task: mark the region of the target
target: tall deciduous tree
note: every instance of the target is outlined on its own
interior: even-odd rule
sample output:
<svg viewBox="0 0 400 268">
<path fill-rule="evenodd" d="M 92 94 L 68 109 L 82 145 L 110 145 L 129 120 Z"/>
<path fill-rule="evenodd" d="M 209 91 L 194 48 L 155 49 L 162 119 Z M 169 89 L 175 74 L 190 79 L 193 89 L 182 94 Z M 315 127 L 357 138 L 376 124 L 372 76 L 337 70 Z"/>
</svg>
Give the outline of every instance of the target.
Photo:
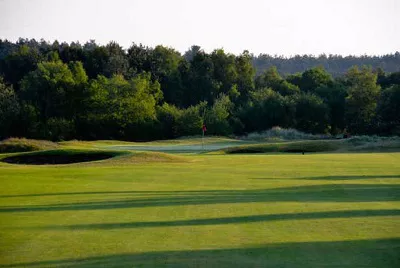
<svg viewBox="0 0 400 268">
<path fill-rule="evenodd" d="M 2 77 L 0 77 L 0 135 L 0 139 L 10 136 L 14 134 L 14 128 L 18 118 L 20 111 L 20 106 L 18 98 L 11 86 L 7 86 L 4 82 Z"/>
<path fill-rule="evenodd" d="M 13 85 L 18 92 L 20 85 L 19 84 L 22 78 L 31 71 L 35 70 L 37 64 L 40 60 L 39 52 L 31 48 L 26 45 L 23 45 L 18 48 L 18 50 L 12 53 L 7 56 L 1 61 L 0 68 L 0 73 L 3 73 L 5 81 Z"/>
<path fill-rule="evenodd" d="M 365 133 L 371 130 L 376 111 L 377 103 L 380 92 L 380 87 L 377 83 L 377 76 L 370 68 L 364 67 L 360 69 L 357 67 L 353 67 L 346 73 L 346 81 L 348 85 L 348 95 L 346 99 L 346 121 L 350 131 L 357 133 Z"/>
<path fill-rule="evenodd" d="M 240 94 L 239 98 L 243 102 L 247 101 L 249 99 L 250 93 L 250 92 L 254 90 L 255 87 L 254 82 L 255 74 L 255 70 L 253 66 L 251 61 L 252 57 L 249 53 L 248 51 L 244 51 L 242 54 L 236 57 L 236 66 L 237 74 L 238 74 L 236 83 L 237 85 L 237 89 Z"/>
<path fill-rule="evenodd" d="M 302 75 L 300 80 L 297 85 L 304 92 L 311 92 L 311 93 L 315 92 L 317 88 L 324 86 L 326 86 L 330 83 L 332 82 L 332 78 L 330 74 L 322 67 L 316 67 L 305 71 Z"/>
<path fill-rule="evenodd" d="M 322 99 L 315 95 L 308 93 L 298 95 L 292 98 L 294 102 L 295 110 L 295 125 L 296 129 L 309 133 L 327 133 L 329 130 L 329 109 Z"/>
<path fill-rule="evenodd" d="M 142 133 L 140 127 L 145 125 L 146 122 L 155 120 L 156 112 L 155 108 L 156 104 L 162 97 L 162 93 L 158 82 L 151 82 L 150 74 L 144 73 L 126 81 L 122 75 L 115 75 L 109 79 L 103 76 L 100 76 L 91 82 L 90 87 L 89 110 L 86 117 L 85 129 L 87 137 L 92 138 L 119 138 L 129 136 L 139 138 L 144 138 Z"/>
<path fill-rule="evenodd" d="M 391 134 L 400 135 L 400 85 L 394 85 L 384 90 L 383 90 L 378 103 L 377 111 L 383 133 L 386 134 Z"/>
</svg>

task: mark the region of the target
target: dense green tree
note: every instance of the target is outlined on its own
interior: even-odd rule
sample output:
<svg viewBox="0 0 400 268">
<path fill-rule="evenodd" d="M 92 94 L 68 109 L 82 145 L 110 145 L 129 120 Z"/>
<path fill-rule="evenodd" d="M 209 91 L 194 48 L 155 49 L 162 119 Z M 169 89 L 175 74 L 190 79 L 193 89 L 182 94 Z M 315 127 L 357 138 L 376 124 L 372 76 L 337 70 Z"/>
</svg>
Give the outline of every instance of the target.
<svg viewBox="0 0 400 268">
<path fill-rule="evenodd" d="M 313 133 L 329 131 L 333 134 L 340 133 L 346 127 L 353 133 L 398 134 L 400 69 L 400 52 L 380 57 L 323 55 L 317 57 L 306 55 L 288 58 L 277 56 L 262 55 L 255 57 L 246 51 L 239 55 L 228 54 L 222 48 L 206 54 L 199 46 L 193 46 L 183 56 L 172 48 L 161 46 L 153 48 L 134 44 L 126 50 L 115 42 L 100 46 L 92 40 L 84 44 L 39 41 L 20 38 L 16 43 L 0 40 L 0 75 L 4 76 L 4 81 L 0 82 L 0 138 L 12 135 L 59 140 L 64 139 L 112 139 L 142 140 L 170 138 L 186 135 L 201 134 L 201 124 L 205 122 L 211 135 L 243 134 L 254 131 L 262 131 L 274 126 L 290 127 Z M 365 62 L 375 69 L 353 68 L 343 77 L 343 70 Z M 255 78 L 256 68 L 259 74 Z"/>
<path fill-rule="evenodd" d="M 377 76 L 370 68 L 364 67 L 360 69 L 357 67 L 353 67 L 346 73 L 346 82 L 348 85 L 348 95 L 346 99 L 346 121 L 350 131 L 354 133 L 366 133 L 373 128 L 373 122 L 376 112 L 377 103 L 380 92 L 380 87 L 377 83 Z"/>
<path fill-rule="evenodd" d="M 150 53 L 150 70 L 154 80 L 158 80 L 160 82 L 162 90 L 164 95 L 165 101 L 171 103 L 180 105 L 183 97 L 181 77 L 179 70 L 180 63 L 183 59 L 179 52 L 173 49 L 162 46 L 158 46 Z"/>
<path fill-rule="evenodd" d="M 35 69 L 37 64 L 40 60 L 40 56 L 37 50 L 32 49 L 26 45 L 21 45 L 17 51 L 13 52 L 5 57 L 0 63 L 0 73 L 2 73 L 6 82 L 12 84 L 15 89 L 19 91 L 19 84 L 22 78 L 31 71 Z"/>
<path fill-rule="evenodd" d="M 132 138 L 144 138 L 144 134 L 140 128 L 141 126 L 145 126 L 147 121 L 152 121 L 156 119 L 156 104 L 162 97 L 162 93 L 158 82 L 152 82 L 149 74 L 145 73 L 134 77 L 130 80 L 126 80 L 120 75 L 115 75 L 109 79 L 101 75 L 90 83 L 90 97 L 88 101 L 88 112 L 86 116 L 86 126 L 84 129 L 88 137 L 93 139 L 104 138 L 123 138 L 129 136 Z"/>
<path fill-rule="evenodd" d="M 211 57 L 202 50 L 195 55 L 190 63 L 190 69 L 188 70 L 187 77 L 184 81 L 184 106 L 186 107 L 195 105 L 201 101 L 206 101 L 212 103 L 216 95 L 219 90 L 220 84 L 216 81 L 215 81 L 213 76 L 214 72 L 214 66 Z"/>
<path fill-rule="evenodd" d="M 332 76 L 337 77 L 344 75 L 349 68 L 353 66 L 364 66 L 362 65 L 370 66 L 375 69 L 380 67 L 385 69 L 386 72 L 400 72 L 400 52 L 396 52 L 392 54 L 371 56 L 361 55 L 363 56 L 356 56 L 326 55 L 323 54 L 318 56 L 302 55 L 296 55 L 291 57 L 273 56 L 265 54 L 261 54 L 252 58 L 253 64 L 257 71 L 257 74 L 261 74 L 272 66 L 276 66 L 279 72 L 283 75 L 287 75 L 297 73 L 302 73 L 307 70 L 319 66 L 323 66 Z"/>
<path fill-rule="evenodd" d="M 263 73 L 255 78 L 255 88 L 258 89 L 268 88 L 272 88 L 274 89 L 283 79 L 278 72 L 276 66 L 272 66 Z"/>
<path fill-rule="evenodd" d="M 171 139 L 179 137 L 180 133 L 179 132 L 179 121 L 182 115 L 182 110 L 173 105 L 167 104 L 169 103 L 165 103 L 161 106 L 157 106 L 157 117 L 159 124 L 159 131 L 161 135 L 161 138 L 164 138 Z"/>
<path fill-rule="evenodd" d="M 134 43 L 129 47 L 127 51 L 127 55 L 129 66 L 129 73 L 134 74 L 136 74 L 144 72 L 150 72 L 151 70 L 151 56 L 152 50 L 149 48 L 142 45 L 142 44 L 138 45 Z"/>
<path fill-rule="evenodd" d="M 394 85 L 382 91 L 378 104 L 377 111 L 381 127 L 381 131 L 383 131 L 383 134 L 391 134 L 400 135 L 400 85 Z"/>
<path fill-rule="evenodd" d="M 104 70 L 102 74 L 108 77 L 110 77 L 114 75 L 121 75 L 126 76 L 128 72 L 129 65 L 128 63 L 128 59 L 123 48 L 115 42 L 111 42 L 106 45 L 107 57 L 107 61 L 105 65 Z"/>
<path fill-rule="evenodd" d="M 206 113 L 204 121 L 207 127 L 207 134 L 216 135 L 229 135 L 232 131 L 229 122 L 229 117 L 231 113 L 232 107 L 233 109 L 233 104 L 227 95 L 221 94 L 215 101 L 213 105 Z"/>
<path fill-rule="evenodd" d="M 87 77 L 82 65 L 80 62 L 72 62 L 68 65 L 58 60 L 51 62 L 43 62 L 38 64 L 36 70 L 29 73 L 21 82 L 21 99 L 30 107 L 29 110 L 34 110 L 33 114 L 37 114 L 41 127 L 39 136 L 55 139 L 62 138 L 56 136 L 51 127 L 59 128 L 57 122 L 63 125 L 63 129 L 68 129 L 64 126 L 68 123 L 71 128 L 74 128 L 72 119 L 76 119 L 76 116 L 84 111 L 83 102 L 86 96 L 84 91 L 87 83 Z M 48 124 L 51 118 L 51 125 Z M 66 134 L 63 138 L 67 138 Z"/>
<path fill-rule="evenodd" d="M 379 78 L 379 73 L 377 73 L 378 77 L 378 83 L 381 87 L 385 88 L 389 87 L 393 85 L 400 85 L 400 72 L 394 72 L 390 74 L 383 76 L 381 75 Z"/>
<path fill-rule="evenodd" d="M 309 133 L 327 133 L 329 130 L 329 110 L 328 106 L 324 103 L 322 99 L 315 95 L 309 93 L 297 95 L 291 99 L 294 104 L 295 110 L 295 128 L 302 131 Z"/>
<path fill-rule="evenodd" d="M 188 61 L 192 61 L 192 60 L 196 54 L 202 51 L 201 47 L 196 45 L 193 45 L 189 50 L 184 53 L 184 58 Z"/>
<path fill-rule="evenodd" d="M 251 102 L 241 110 L 240 118 L 244 124 L 247 131 L 249 132 L 266 130 L 274 126 L 280 126 L 285 127 L 290 126 L 290 120 L 291 110 L 288 106 L 289 103 L 287 102 L 286 98 L 271 89 L 263 89 L 251 93 Z"/>
<path fill-rule="evenodd" d="M 62 43 L 58 51 L 60 59 L 65 63 L 68 63 L 72 61 L 84 61 L 84 51 L 82 47 L 79 43 L 75 43 L 73 42 L 70 44 L 66 43 Z"/>
<path fill-rule="evenodd" d="M 289 95 L 298 94 L 300 91 L 299 87 L 283 79 L 279 74 L 276 67 L 274 66 L 267 70 L 261 75 L 255 78 L 255 85 L 256 89 L 261 89 L 270 88 L 284 96 Z"/>
<path fill-rule="evenodd" d="M 236 83 L 237 85 L 237 89 L 240 95 L 239 97 L 241 102 L 244 102 L 248 100 L 250 96 L 250 92 L 252 92 L 255 87 L 254 82 L 255 74 L 255 70 L 252 64 L 251 60 L 251 56 L 248 51 L 244 51 L 242 54 L 236 57 L 236 61 L 237 79 Z"/>
<path fill-rule="evenodd" d="M 333 134 L 337 134 L 342 132 L 345 127 L 345 102 L 347 94 L 345 85 L 341 81 L 337 81 L 329 85 L 320 87 L 316 89 L 316 94 L 323 99 L 324 103 L 329 107 L 330 131 Z"/>
<path fill-rule="evenodd" d="M 68 66 L 60 61 L 56 61 L 54 62 L 43 62 L 38 64 L 36 70 L 31 72 L 22 80 L 21 85 L 22 96 L 23 100 L 37 108 L 40 113 L 41 122 L 45 124 L 50 117 L 62 117 L 65 113 L 66 98 L 67 92 L 74 85 L 74 78 L 72 73 Z"/>
<path fill-rule="evenodd" d="M 187 109 L 182 110 L 182 114 L 180 115 L 177 126 L 179 135 L 182 136 L 197 135 L 201 134 L 201 128 L 204 121 L 203 117 L 202 112 L 205 108 L 206 102 L 204 102 L 197 105 L 188 107 Z"/>
<path fill-rule="evenodd" d="M 10 136 L 15 135 L 15 126 L 17 122 L 20 111 L 20 104 L 17 96 L 11 86 L 7 86 L 4 82 L 2 77 L 0 77 L 0 135 L 0 139 Z"/>
<path fill-rule="evenodd" d="M 106 66 L 109 58 L 107 49 L 103 46 L 99 46 L 92 44 L 89 49 L 85 49 L 85 54 L 84 67 L 90 79 L 91 78 L 95 78 L 99 75 L 104 75 L 105 73 Z"/>
<path fill-rule="evenodd" d="M 235 56 L 231 54 L 226 54 L 223 49 L 219 49 L 213 51 L 210 56 L 213 63 L 213 72 L 214 70 L 213 76 L 214 80 L 220 85 L 218 88 L 220 94 L 225 94 L 232 97 L 236 97 L 238 92 L 237 91 L 237 87 L 236 82 L 238 79 L 238 75 L 235 62 Z"/>
<path fill-rule="evenodd" d="M 311 69 L 307 70 L 301 75 L 301 79 L 299 81 L 298 80 L 296 85 L 304 92 L 309 92 L 313 93 L 318 88 L 324 86 L 326 86 L 332 82 L 332 78 L 330 74 L 322 67 L 316 67 Z"/>
</svg>

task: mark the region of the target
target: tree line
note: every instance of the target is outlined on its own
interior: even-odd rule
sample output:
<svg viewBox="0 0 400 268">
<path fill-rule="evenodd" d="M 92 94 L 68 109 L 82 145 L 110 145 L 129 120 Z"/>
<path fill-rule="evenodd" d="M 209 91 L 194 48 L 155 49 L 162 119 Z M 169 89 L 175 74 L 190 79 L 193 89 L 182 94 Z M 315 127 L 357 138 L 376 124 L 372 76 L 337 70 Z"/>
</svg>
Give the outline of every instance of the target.
<svg viewBox="0 0 400 268">
<path fill-rule="evenodd" d="M 13 136 L 56 140 L 79 139 L 89 140 L 98 139 L 145 140 L 173 138 L 200 134 L 203 122 L 207 125 L 209 135 L 241 135 L 251 132 L 266 130 L 274 126 L 295 128 L 304 132 L 337 134 L 345 131 L 355 134 L 399 135 L 400 131 L 400 72 L 385 73 L 382 68 L 352 66 L 341 76 L 334 76 L 322 66 L 313 67 L 301 72 L 282 75 L 276 66 L 272 66 L 257 75 L 253 64 L 254 58 L 247 50 L 239 55 L 227 54 L 222 48 L 206 54 L 198 45 L 192 47 L 182 55 L 172 48 L 162 46 L 148 47 L 133 43 L 126 51 L 116 42 L 100 45 L 91 40 L 83 45 L 77 43 L 61 43 L 21 39 L 14 43 L 0 39 L 0 139 Z"/>
<path fill-rule="evenodd" d="M 400 52 L 396 52 L 393 54 L 388 54 L 380 56 L 372 56 L 366 55 L 358 56 L 348 55 L 350 56 L 335 55 L 329 54 L 331 55 L 322 54 L 318 56 L 308 55 L 297 55 L 290 57 L 278 56 L 274 56 L 266 54 L 261 54 L 257 56 L 253 56 L 253 64 L 257 70 L 257 74 L 260 74 L 274 65 L 281 74 L 289 74 L 299 72 L 303 72 L 316 66 L 322 66 L 331 74 L 335 77 L 341 76 L 345 74 L 350 67 L 355 66 L 364 66 L 362 65 L 370 66 L 374 69 L 382 68 L 387 72 L 400 72 Z"/>
</svg>

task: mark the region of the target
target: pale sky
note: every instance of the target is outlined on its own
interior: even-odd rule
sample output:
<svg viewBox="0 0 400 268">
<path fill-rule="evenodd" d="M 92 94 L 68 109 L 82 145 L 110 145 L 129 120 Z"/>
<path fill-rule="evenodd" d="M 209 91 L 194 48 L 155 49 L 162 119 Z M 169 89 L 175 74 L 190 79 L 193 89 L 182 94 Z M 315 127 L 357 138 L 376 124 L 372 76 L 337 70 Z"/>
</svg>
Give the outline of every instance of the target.
<svg viewBox="0 0 400 268">
<path fill-rule="evenodd" d="M 400 51 L 400 0 L 248 0 L 244 1 L 232 0 L 118 0 L 0 0 L 0 38 L 15 41 L 20 37 L 27 38 L 44 39 L 48 41 L 80 41 L 82 44 L 92 38 L 102 45 L 114 40 L 127 49 L 134 42 L 154 47 L 159 44 L 174 48 L 181 52 L 185 51 L 192 45 L 198 45 L 208 52 L 221 47 L 227 52 L 238 54 L 246 50 L 257 55 L 261 53 L 290 56 L 297 54 L 327 54 L 358 55 L 362 54 L 379 55 Z"/>
</svg>

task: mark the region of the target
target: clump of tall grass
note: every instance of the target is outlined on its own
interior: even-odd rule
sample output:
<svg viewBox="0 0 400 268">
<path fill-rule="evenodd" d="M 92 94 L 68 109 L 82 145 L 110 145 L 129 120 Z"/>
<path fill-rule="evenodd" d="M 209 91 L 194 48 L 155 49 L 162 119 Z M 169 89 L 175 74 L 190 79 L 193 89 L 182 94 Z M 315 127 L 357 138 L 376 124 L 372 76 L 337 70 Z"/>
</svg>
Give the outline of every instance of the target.
<svg viewBox="0 0 400 268">
<path fill-rule="evenodd" d="M 333 137 L 331 135 L 317 134 L 319 135 L 314 134 L 306 133 L 290 128 L 287 129 L 277 126 L 262 132 L 258 132 L 250 133 L 246 136 L 240 137 L 240 139 L 249 140 L 263 140 L 274 141 L 295 140 L 312 140 L 329 139 Z"/>
<path fill-rule="evenodd" d="M 0 153 L 4 153 L 25 152 L 42 150 L 46 150 L 55 149 L 59 147 L 59 145 L 58 144 L 50 141 L 40 140 L 35 140 L 23 138 L 10 138 L 2 141 L 0 141 Z"/>
<path fill-rule="evenodd" d="M 385 137 L 374 135 L 369 136 L 365 135 L 361 135 L 363 136 L 354 136 L 346 140 L 347 143 L 357 150 L 372 149 L 400 149 L 400 137 L 397 136 Z"/>
</svg>

